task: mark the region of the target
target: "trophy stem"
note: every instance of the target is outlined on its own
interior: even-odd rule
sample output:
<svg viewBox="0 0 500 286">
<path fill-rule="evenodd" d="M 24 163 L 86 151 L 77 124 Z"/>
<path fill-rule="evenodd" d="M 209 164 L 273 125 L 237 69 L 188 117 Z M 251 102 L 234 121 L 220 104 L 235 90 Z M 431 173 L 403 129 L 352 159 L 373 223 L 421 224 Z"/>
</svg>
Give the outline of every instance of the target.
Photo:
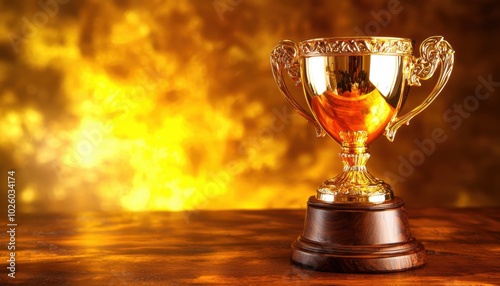
<svg viewBox="0 0 500 286">
<path fill-rule="evenodd" d="M 340 132 L 340 136 L 343 140 L 340 156 L 343 163 L 343 172 L 337 176 L 326 181 L 319 188 L 317 192 L 317 198 L 322 201 L 327 202 L 363 202 L 380 203 L 394 199 L 393 191 L 390 186 L 381 180 L 375 177 L 367 171 L 366 164 L 370 156 L 365 145 L 367 134 L 365 131 L 347 132 Z"/>
</svg>

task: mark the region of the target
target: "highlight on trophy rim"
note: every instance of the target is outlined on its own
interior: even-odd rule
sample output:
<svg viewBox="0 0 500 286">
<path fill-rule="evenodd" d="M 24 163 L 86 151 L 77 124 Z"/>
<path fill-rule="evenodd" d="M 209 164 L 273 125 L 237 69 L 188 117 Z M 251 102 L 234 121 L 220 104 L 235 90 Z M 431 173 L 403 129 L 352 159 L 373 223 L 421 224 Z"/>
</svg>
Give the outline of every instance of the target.
<svg viewBox="0 0 500 286">
<path fill-rule="evenodd" d="M 343 147 L 340 156 L 344 166 L 343 172 L 334 178 L 326 180 L 317 190 L 317 199 L 328 202 L 364 202 L 379 203 L 394 199 L 393 191 L 389 185 L 371 175 L 366 169 L 365 165 L 369 157 L 367 146 L 383 134 L 392 142 L 397 129 L 428 107 L 438 95 L 448 80 L 453 66 L 454 52 L 449 43 L 439 36 L 433 36 L 423 41 L 420 47 L 420 57 L 414 57 L 412 41 L 404 38 L 374 37 L 321 38 L 302 41 L 297 44 L 289 40 L 281 41 L 271 54 L 271 63 L 273 75 L 280 90 L 290 104 L 304 117 L 315 126 L 318 136 L 329 135 Z M 399 114 L 408 96 L 409 86 L 420 86 L 420 81 L 431 78 L 440 64 L 441 73 L 434 89 L 420 105 L 404 115 Z M 291 95 L 285 83 L 284 76 L 285 71 L 297 85 L 301 84 L 309 108 L 301 107 Z"/>
</svg>

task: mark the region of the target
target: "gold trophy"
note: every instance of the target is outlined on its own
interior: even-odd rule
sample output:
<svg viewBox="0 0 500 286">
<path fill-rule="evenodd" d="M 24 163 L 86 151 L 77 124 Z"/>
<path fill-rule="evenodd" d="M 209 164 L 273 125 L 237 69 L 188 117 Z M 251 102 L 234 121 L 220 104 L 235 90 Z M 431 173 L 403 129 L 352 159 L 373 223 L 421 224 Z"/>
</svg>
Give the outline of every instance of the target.
<svg viewBox="0 0 500 286">
<path fill-rule="evenodd" d="M 298 265 L 320 271 L 347 272 L 387 272 L 407 270 L 421 266 L 426 263 L 424 247 L 411 234 L 403 201 L 394 195 L 391 186 L 370 174 L 365 165 L 370 155 L 367 151 L 369 144 L 382 135 L 393 141 L 397 130 L 426 108 L 439 94 L 450 77 L 454 60 L 454 50 L 441 36 L 433 36 L 423 41 L 420 47 L 420 57 L 413 56 L 413 48 L 411 39 L 386 37 L 356 37 L 311 39 L 297 43 L 288 40 L 282 41 L 271 52 L 271 65 L 274 78 L 283 95 L 295 110 L 315 126 L 318 138 L 327 134 L 343 146 L 340 155 L 343 165 L 343 172 L 333 178 L 327 180 L 317 189 L 316 196 L 309 197 L 303 233 L 292 244 L 292 261 Z M 399 114 L 406 100 L 410 86 L 420 86 L 420 81 L 431 78 L 440 64 L 439 78 L 433 90 L 421 104 L 404 115 Z M 285 71 L 297 85 L 302 85 L 309 109 L 301 107 L 291 95 L 284 80 Z"/>
</svg>

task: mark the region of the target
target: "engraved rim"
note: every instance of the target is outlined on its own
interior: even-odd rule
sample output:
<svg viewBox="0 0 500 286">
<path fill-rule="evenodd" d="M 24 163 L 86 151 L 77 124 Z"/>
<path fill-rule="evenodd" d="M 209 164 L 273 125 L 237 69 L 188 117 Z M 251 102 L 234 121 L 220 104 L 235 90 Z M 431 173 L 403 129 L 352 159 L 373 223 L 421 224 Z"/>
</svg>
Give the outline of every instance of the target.
<svg viewBox="0 0 500 286">
<path fill-rule="evenodd" d="M 408 38 L 388 37 L 331 37 L 327 38 L 320 38 L 310 39 L 299 42 L 299 56 L 306 57 L 332 55 L 366 55 L 373 54 L 396 55 L 405 55 L 409 56 L 413 55 L 413 40 Z"/>
</svg>

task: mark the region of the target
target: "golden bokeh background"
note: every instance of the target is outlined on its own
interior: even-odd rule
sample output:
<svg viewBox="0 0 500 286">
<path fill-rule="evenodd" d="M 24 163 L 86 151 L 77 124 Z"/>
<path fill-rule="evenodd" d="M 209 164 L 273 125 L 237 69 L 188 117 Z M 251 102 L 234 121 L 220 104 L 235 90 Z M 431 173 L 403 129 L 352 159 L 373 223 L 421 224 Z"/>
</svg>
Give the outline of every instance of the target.
<svg viewBox="0 0 500 286">
<path fill-rule="evenodd" d="M 16 169 L 18 212 L 118 211 L 223 209 L 300 208 L 323 180 L 340 173 L 339 146 L 330 138 L 315 139 L 313 128 L 293 112 L 279 93 L 270 71 L 269 55 L 274 46 L 282 39 L 302 40 L 314 37 L 368 35 L 408 37 L 419 43 L 431 35 L 443 35 L 456 50 L 456 64 L 451 78 L 443 93 L 431 107 L 398 132 L 394 144 L 382 138 L 372 145 L 369 169 L 376 175 L 392 183 L 396 193 L 412 206 L 479 206 L 500 205 L 500 155 L 499 84 L 486 86 L 480 92 L 490 91 L 490 98 L 474 101 L 477 86 L 486 81 L 500 82 L 499 32 L 500 6 L 498 1 L 424 1 L 417 0 L 349 1 L 267 1 L 263 0 L 167 1 L 93 1 L 43 0 L 39 1 L 0 1 L 0 67 L 1 137 L 0 145 L 1 171 L 6 182 L 7 170 Z M 409 171 L 400 165 L 418 148 L 414 140 L 429 139 L 435 128 L 443 128 L 447 139 Z M 423 87 L 411 89 L 408 106 L 423 100 L 435 81 L 430 80 Z M 465 104 L 471 110 L 460 113 L 456 106 Z M 298 88 L 293 91 L 300 97 L 302 91 Z"/>
</svg>

